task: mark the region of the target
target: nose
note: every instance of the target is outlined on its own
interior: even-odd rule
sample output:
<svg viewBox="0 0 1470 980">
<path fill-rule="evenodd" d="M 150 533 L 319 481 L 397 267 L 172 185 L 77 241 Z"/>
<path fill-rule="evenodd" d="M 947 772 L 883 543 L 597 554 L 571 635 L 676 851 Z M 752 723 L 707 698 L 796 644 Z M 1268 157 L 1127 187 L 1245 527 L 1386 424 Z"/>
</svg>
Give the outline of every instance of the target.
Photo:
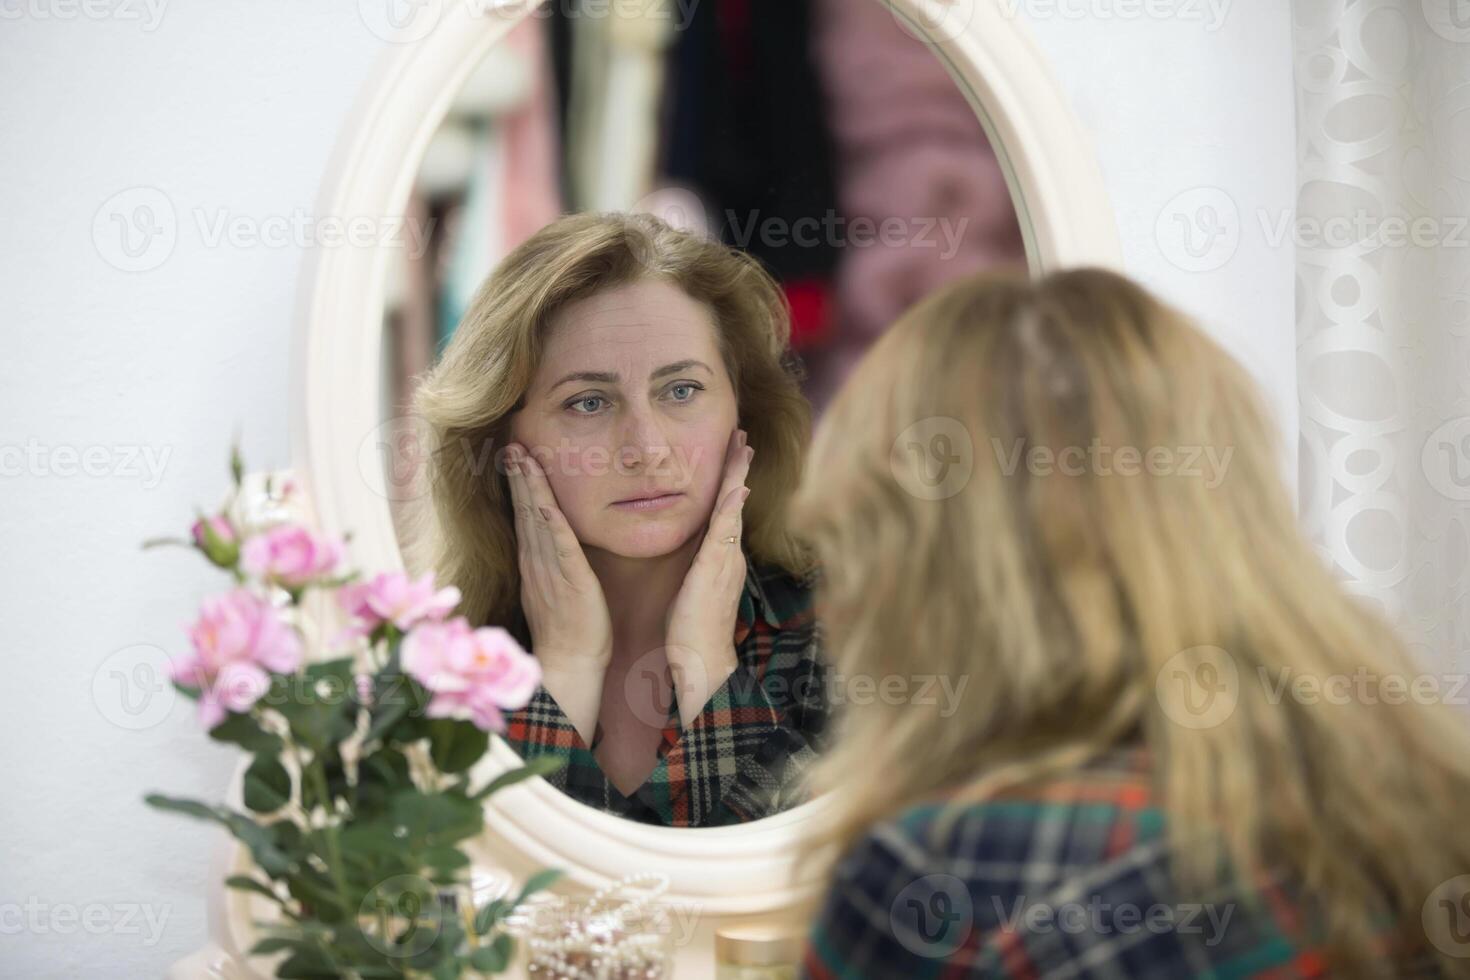
<svg viewBox="0 0 1470 980">
<path fill-rule="evenodd" d="M 639 473 L 662 466 L 670 451 L 666 432 L 663 426 L 664 421 L 651 405 L 645 402 L 640 402 L 629 408 L 619 435 L 618 447 L 615 456 L 619 466 L 626 473 Z"/>
</svg>

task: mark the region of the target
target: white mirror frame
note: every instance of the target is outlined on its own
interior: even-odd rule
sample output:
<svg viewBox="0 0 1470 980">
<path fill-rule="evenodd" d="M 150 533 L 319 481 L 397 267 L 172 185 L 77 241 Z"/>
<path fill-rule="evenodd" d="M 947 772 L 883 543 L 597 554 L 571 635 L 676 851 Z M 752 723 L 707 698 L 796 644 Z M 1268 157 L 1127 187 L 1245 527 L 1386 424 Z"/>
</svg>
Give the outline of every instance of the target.
<svg viewBox="0 0 1470 980">
<path fill-rule="evenodd" d="M 997 0 L 867 0 L 886 4 L 911 33 L 926 39 L 968 97 L 1005 171 L 1033 274 L 1080 263 L 1123 268 L 1116 222 L 1091 141 L 1024 25 Z M 705 924 L 698 950 L 680 951 L 677 976 L 713 976 L 709 921 L 731 916 L 776 917 L 819 884 L 788 879 L 806 822 L 824 819 L 825 798 L 745 826 L 686 829 L 654 827 L 606 814 L 573 800 L 537 776 L 489 799 L 483 860 L 520 878 L 542 867 L 562 867 L 571 881 L 594 889 L 633 871 L 661 870 L 671 878 L 665 901 L 694 907 Z M 293 357 L 292 471 L 304 495 L 300 517 L 329 532 L 351 532 L 355 566 L 376 571 L 403 567 L 376 449 L 379 431 L 382 319 L 389 249 L 345 245 L 309 251 L 298 303 L 300 325 Z M 446 4 L 432 32 L 413 44 L 394 45 L 384 56 L 343 129 L 324 179 L 317 213 L 348 217 L 401 215 L 424 150 L 460 86 L 496 43 L 543 0 L 481 0 Z M 171 969 L 172 978 L 257 976 L 241 952 L 250 947 L 251 896 L 222 887 L 223 875 L 248 869 L 248 854 L 232 844 L 214 863 L 210 899 L 211 944 Z M 476 783 L 522 763 L 520 757 L 498 738 L 476 771 Z M 237 804 L 244 761 L 235 775 L 231 795 Z"/>
</svg>

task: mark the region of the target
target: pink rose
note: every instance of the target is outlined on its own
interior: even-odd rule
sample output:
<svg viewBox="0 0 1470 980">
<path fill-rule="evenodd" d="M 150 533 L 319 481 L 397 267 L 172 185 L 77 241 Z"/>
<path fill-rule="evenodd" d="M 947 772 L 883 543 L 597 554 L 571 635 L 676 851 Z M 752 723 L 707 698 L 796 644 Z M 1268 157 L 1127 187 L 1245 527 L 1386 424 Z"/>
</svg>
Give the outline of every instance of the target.
<svg viewBox="0 0 1470 980">
<path fill-rule="evenodd" d="M 264 581 L 271 581 L 289 588 L 299 587 L 314 579 L 328 575 L 339 565 L 345 555 L 345 543 L 339 538 L 317 535 L 299 524 L 280 524 L 246 540 L 242 554 L 242 563 L 246 574 Z"/>
<path fill-rule="evenodd" d="M 472 630 L 464 616 L 445 621 L 422 623 L 404 638 L 401 650 L 402 668 L 433 694 L 426 713 L 431 717 L 466 718 L 483 730 L 504 731 L 505 723 L 500 709 L 516 709 L 527 703 L 541 680 L 540 662 L 523 649 L 505 628 L 490 626 Z"/>
<path fill-rule="evenodd" d="M 197 519 L 191 527 L 191 536 L 195 544 L 213 564 L 222 567 L 232 567 L 239 557 L 240 552 L 237 533 L 227 518 L 221 514 Z"/>
<path fill-rule="evenodd" d="M 286 672 L 296 671 L 302 660 L 301 641 L 293 628 L 279 618 L 269 601 L 242 587 L 203 599 L 199 619 L 188 626 L 193 650 L 189 658 L 171 663 L 171 677 L 176 683 L 200 689 L 199 718 L 206 729 L 211 729 L 224 720 L 226 711 L 245 712 L 264 694 L 270 682 L 267 671 Z"/>
<path fill-rule="evenodd" d="M 348 584 L 337 592 L 338 603 L 354 621 L 337 639 L 337 643 L 370 634 L 384 622 L 391 622 L 400 630 L 406 632 L 421 621 L 443 619 L 460 602 L 461 594 L 458 588 L 451 586 L 435 591 L 433 574 L 430 570 L 413 581 L 403 572 L 380 572 L 369 582 Z"/>
</svg>

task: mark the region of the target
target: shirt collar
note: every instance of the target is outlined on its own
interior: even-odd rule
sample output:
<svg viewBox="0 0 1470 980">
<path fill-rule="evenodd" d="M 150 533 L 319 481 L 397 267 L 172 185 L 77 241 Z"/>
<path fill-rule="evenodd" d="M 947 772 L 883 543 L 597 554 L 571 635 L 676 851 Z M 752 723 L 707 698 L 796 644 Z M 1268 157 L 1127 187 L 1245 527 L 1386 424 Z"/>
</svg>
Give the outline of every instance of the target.
<svg viewBox="0 0 1470 980">
<path fill-rule="evenodd" d="M 737 624 L 733 642 L 738 646 L 745 641 L 758 615 L 774 628 L 779 628 L 782 624 L 781 612 L 772 601 L 772 596 L 767 587 L 767 579 L 774 572 L 764 566 L 757 565 L 747 549 L 742 548 L 745 557 L 747 572 L 737 614 Z"/>
</svg>

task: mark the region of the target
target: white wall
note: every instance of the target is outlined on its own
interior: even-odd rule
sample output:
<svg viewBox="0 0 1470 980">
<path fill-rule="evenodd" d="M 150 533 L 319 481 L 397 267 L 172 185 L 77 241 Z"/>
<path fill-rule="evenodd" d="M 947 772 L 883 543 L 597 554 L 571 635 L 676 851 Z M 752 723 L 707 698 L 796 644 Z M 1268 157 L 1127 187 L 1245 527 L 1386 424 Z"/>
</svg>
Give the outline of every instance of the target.
<svg viewBox="0 0 1470 980">
<path fill-rule="evenodd" d="M 261 230 L 311 213 L 337 127 L 384 43 L 364 26 L 357 3 L 212 0 L 0 0 L 0 482 L 0 615 L 6 642 L 0 712 L 4 781 L 0 811 L 0 975 L 29 977 L 152 976 L 203 942 L 207 865 L 222 833 L 148 808 L 140 800 L 149 790 L 218 801 L 236 755 L 199 735 L 187 702 L 173 702 L 163 676 L 133 673 L 181 653 L 199 598 L 226 584 L 184 550 L 140 551 L 143 538 L 182 532 L 195 505 L 212 506 L 227 489 L 226 449 L 237 425 L 248 464 L 272 468 L 289 462 L 287 367 L 301 243 L 209 243 L 206 232 L 222 216 Z M 1035 3 L 1021 7 L 1097 140 L 1104 173 L 1114 191 L 1128 266 L 1140 279 L 1199 314 L 1265 381 L 1287 432 L 1296 431 L 1291 254 L 1266 245 L 1251 215 L 1289 206 L 1294 196 L 1289 17 L 1285 4 L 1260 2 L 1227 11 L 1220 30 L 1182 15 L 1139 20 L 1108 16 L 1109 3 L 1082 0 L 1056 7 Z M 1168 258 L 1172 245 L 1154 234 L 1159 213 L 1176 194 L 1203 185 L 1226 190 L 1244 225 L 1238 252 L 1213 273 L 1186 272 Z M 148 270 L 129 272 L 108 214 L 151 199 L 173 207 L 178 233 L 173 248 L 143 251 Z"/>
</svg>

